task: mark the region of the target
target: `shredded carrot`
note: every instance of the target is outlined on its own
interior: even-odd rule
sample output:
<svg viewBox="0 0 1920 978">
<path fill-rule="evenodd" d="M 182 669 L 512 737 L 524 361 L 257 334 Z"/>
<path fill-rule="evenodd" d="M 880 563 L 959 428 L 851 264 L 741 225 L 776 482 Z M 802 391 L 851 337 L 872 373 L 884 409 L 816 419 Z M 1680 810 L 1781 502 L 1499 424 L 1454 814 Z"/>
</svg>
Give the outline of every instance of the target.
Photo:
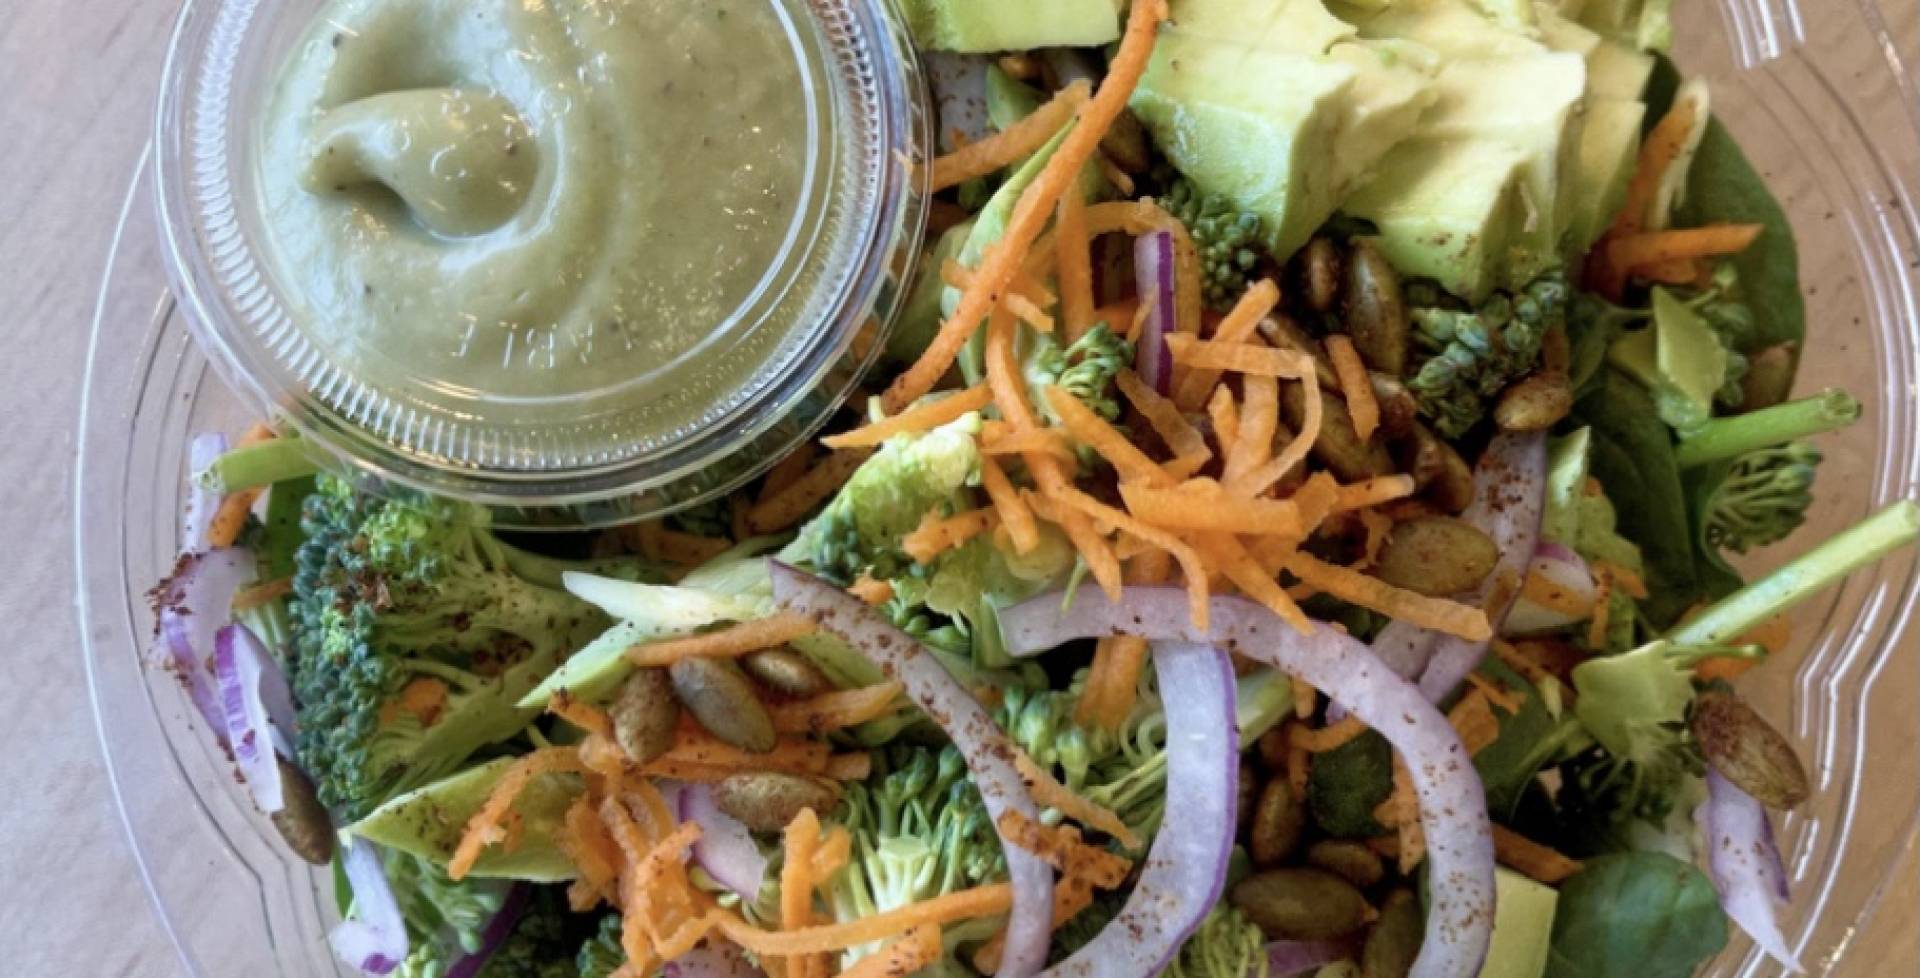
<svg viewBox="0 0 1920 978">
<path fill-rule="evenodd" d="M 1309 355 L 1290 350 L 1282 350 L 1245 343 L 1226 343 L 1199 339 L 1181 334 L 1171 334 L 1165 338 L 1175 363 L 1191 367 L 1283 378 L 1296 379 L 1314 375 L 1314 363 Z"/>
<path fill-rule="evenodd" d="M 941 924 L 1007 913 L 1012 904 L 1011 885 L 997 882 L 945 894 L 915 904 L 837 924 L 817 925 L 790 931 L 770 932 L 752 926 L 730 912 L 717 915 L 716 926 L 725 937 L 758 956 L 784 956 L 835 951 L 891 938 L 922 924 Z"/>
<path fill-rule="evenodd" d="M 1614 267 L 1631 271 L 1651 265 L 1678 260 L 1734 254 L 1745 250 L 1761 233 L 1763 226 L 1759 224 L 1720 224 L 1697 228 L 1635 233 L 1614 238 L 1607 245 L 1607 259 Z"/>
<path fill-rule="evenodd" d="M 851 835 L 844 825 L 834 825 L 828 828 L 813 856 L 811 874 L 817 887 L 847 864 L 851 855 Z"/>
<path fill-rule="evenodd" d="M 1017 292 L 1011 292 L 1004 298 L 1004 306 L 1021 321 L 1036 331 L 1045 334 L 1052 334 L 1055 326 L 1053 318 L 1042 310 L 1031 300 Z"/>
<path fill-rule="evenodd" d="M 1092 518 L 1104 521 L 1119 529 L 1132 534 L 1169 552 L 1181 566 L 1189 596 L 1191 617 L 1194 625 L 1203 629 L 1208 627 L 1209 616 L 1206 568 L 1193 548 L 1172 534 L 1148 525 L 1130 515 L 1098 501 L 1069 485 L 1051 494 L 1059 502 Z"/>
<path fill-rule="evenodd" d="M 1293 701 L 1292 710 L 1294 718 L 1303 721 L 1311 718 L 1318 709 L 1318 693 L 1313 687 L 1294 676 L 1289 676 L 1290 692 Z"/>
<path fill-rule="evenodd" d="M 904 936 L 877 953 L 862 958 L 840 973 L 840 978 L 899 978 L 917 973 L 939 959 L 942 954 L 942 927 L 935 922 L 916 926 Z"/>
<path fill-rule="evenodd" d="M 1338 748 L 1356 739 L 1370 729 L 1357 717 L 1350 714 L 1340 720 L 1325 727 L 1316 729 L 1303 726 L 1296 728 L 1292 735 L 1295 742 L 1308 753 L 1324 753 Z"/>
<path fill-rule="evenodd" d="M 1284 478 L 1303 462 L 1317 440 L 1322 427 L 1324 412 L 1322 395 L 1315 372 L 1310 368 L 1299 378 L 1303 387 L 1305 402 L 1302 427 L 1293 440 L 1272 460 L 1228 486 L 1229 491 L 1242 495 L 1255 496 L 1263 494 Z"/>
<path fill-rule="evenodd" d="M 748 521 L 748 514 L 752 504 L 742 492 L 728 496 L 729 536 L 736 541 L 743 541 L 752 535 Z"/>
<path fill-rule="evenodd" d="M 800 444 L 771 468 L 763 480 L 754 505 L 764 504 L 797 482 L 811 468 L 815 451 L 813 443 L 809 441 Z M 752 508 L 749 506 L 749 526 Z"/>
<path fill-rule="evenodd" d="M 1704 267 L 1701 259 L 1691 258 L 1679 258 L 1670 260 L 1647 263 L 1630 269 L 1630 275 L 1652 282 L 1671 285 L 1692 285 L 1700 279 Z"/>
<path fill-rule="evenodd" d="M 799 930 L 812 922 L 812 902 L 814 883 L 811 872 L 821 833 L 821 827 L 817 814 L 810 808 L 803 808 L 787 825 L 783 835 L 784 857 L 780 877 L 780 923 L 783 931 Z M 805 970 L 803 961 L 788 957 L 785 963 L 789 978 L 798 978 L 796 972 Z"/>
<path fill-rule="evenodd" d="M 1587 633 L 1588 645 L 1595 649 L 1604 649 L 1610 626 L 1613 581 L 1606 571 L 1602 570 L 1595 573 L 1596 591 Z"/>
<path fill-rule="evenodd" d="M 1580 595 L 1575 593 L 1536 570 L 1530 570 L 1523 582 L 1521 593 L 1522 598 L 1546 609 L 1576 620 L 1585 619 L 1593 610 L 1592 605 Z"/>
<path fill-rule="evenodd" d="M 1120 492 L 1129 510 L 1144 521 L 1165 528 L 1256 535 L 1275 535 L 1297 540 L 1303 540 L 1312 530 L 1296 501 L 1261 498 L 1245 498 L 1229 495 L 1215 483 L 1198 483 L 1212 489 L 1200 489 L 1191 481 L 1176 488 L 1160 488 L 1134 483 L 1121 483 Z"/>
<path fill-rule="evenodd" d="M 1645 226 L 1660 183 L 1666 171 L 1680 155 L 1694 126 L 1695 103 L 1688 99 L 1682 99 L 1675 102 L 1642 142 L 1621 210 L 1616 215 L 1608 233 L 1612 237 L 1636 233 Z"/>
<path fill-rule="evenodd" d="M 1169 483 L 1173 480 L 1158 465 L 1121 433 L 1078 399 L 1059 387 L 1050 386 L 1043 389 L 1044 396 L 1071 436 L 1091 448 L 1114 467 L 1121 479 L 1153 483 Z"/>
<path fill-rule="evenodd" d="M 605 710 L 582 701 L 563 689 L 549 700 L 547 711 L 586 732 L 609 738 L 614 737 L 614 728 L 611 718 Z"/>
<path fill-rule="evenodd" d="M 1061 198 L 1056 226 L 1057 246 L 1057 274 L 1061 295 L 1061 310 L 1065 325 L 1066 341 L 1071 342 L 1083 336 L 1095 323 L 1093 283 L 1089 237 L 1086 230 L 1085 203 L 1080 192 L 1066 192 Z"/>
<path fill-rule="evenodd" d="M 776 731 L 782 733 L 806 733 L 821 734 L 861 724 L 893 712 L 899 702 L 900 684 L 892 682 L 883 682 L 871 686 L 828 692 L 809 699 L 779 704 L 768 708 Z"/>
<path fill-rule="evenodd" d="M 989 532 L 999 524 L 999 513 L 991 506 L 943 518 L 935 511 L 929 511 L 919 526 L 901 540 L 901 550 L 921 565 L 926 564 L 945 551 L 959 547 L 983 533 Z"/>
<path fill-rule="evenodd" d="M 883 604 L 892 598 L 894 593 L 893 585 L 889 581 L 875 579 L 864 574 L 847 588 L 848 592 L 869 605 L 878 605 Z"/>
<path fill-rule="evenodd" d="M 1415 625 L 1474 641 L 1488 640 L 1492 633 L 1485 613 L 1480 609 L 1398 588 L 1376 578 L 1321 561 L 1303 552 L 1296 552 L 1285 567 L 1308 585 L 1340 599 Z"/>
<path fill-rule="evenodd" d="M 1466 678 L 1466 682 L 1487 699 L 1490 705 L 1498 708 L 1511 715 L 1519 712 L 1523 705 L 1521 697 L 1501 683 L 1483 676 L 1477 672 L 1470 672 Z"/>
<path fill-rule="evenodd" d="M 971 412 L 982 410 L 992 402 L 992 394 L 984 382 L 957 394 L 917 404 L 896 415 L 845 433 L 820 439 L 822 444 L 834 449 L 877 447 L 895 435 L 926 431 L 952 422 Z"/>
<path fill-rule="evenodd" d="M 1557 885 L 1581 870 L 1582 864 L 1548 847 L 1532 841 L 1496 823 L 1492 827 L 1496 859 L 1503 865 L 1544 884 Z"/>
<path fill-rule="evenodd" d="M 616 891 L 620 860 L 618 849 L 595 812 L 595 805 L 584 793 L 570 805 L 563 819 L 563 831 L 558 838 L 563 852 L 579 871 L 579 881 L 591 895 L 599 899 L 611 900 Z"/>
<path fill-rule="evenodd" d="M 1051 100 L 1003 131 L 981 139 L 932 161 L 930 192 L 936 193 L 973 179 L 992 174 L 1037 151 L 1050 141 L 1089 98 L 1092 89 L 1089 82 L 1080 80 L 1062 89 Z"/>
<path fill-rule="evenodd" d="M 1350 338 L 1342 334 L 1332 334 L 1325 341 L 1328 354 L 1340 383 L 1356 434 L 1363 443 L 1370 440 L 1380 421 L 1380 405 L 1375 396 L 1369 374 Z"/>
<path fill-rule="evenodd" d="M 1373 567 L 1377 562 L 1385 544 L 1389 539 L 1394 523 L 1390 518 L 1376 509 L 1368 508 L 1358 510 L 1356 514 L 1365 532 L 1365 536 L 1361 555 L 1353 569 L 1362 570 Z"/>
<path fill-rule="evenodd" d="M 236 593 L 231 603 L 231 609 L 236 612 L 247 611 L 264 605 L 292 592 L 293 580 L 290 576 L 261 583 L 242 589 Z"/>
<path fill-rule="evenodd" d="M 1063 194 L 1073 191 L 1078 177 L 1115 121 L 1125 109 L 1152 53 L 1159 24 L 1168 15 L 1165 0 L 1144 0 L 1132 6 L 1122 41 L 1096 94 L 1079 108 L 1077 121 L 1015 206 L 1000 241 L 987 250 L 972 285 L 963 291 L 954 312 L 914 364 L 896 378 L 883 396 L 883 405 L 891 412 L 918 399 L 938 382 L 996 305 Z"/>
<path fill-rule="evenodd" d="M 659 760 L 743 771 L 780 771 L 797 774 L 819 774 L 825 771 L 833 747 L 825 742 L 804 737 L 782 736 L 771 750 L 762 752 L 746 751 L 723 742 L 702 730 L 690 721 L 685 721 L 672 745 Z"/>
<path fill-rule="evenodd" d="M 982 484 L 999 518 L 1000 525 L 1005 526 L 1016 554 L 1030 554 L 1040 543 L 1039 528 L 1033 513 L 1013 486 L 1003 470 L 990 454 L 980 458 Z"/>
<path fill-rule="evenodd" d="M 1051 808 L 1087 827 L 1111 836 L 1126 849 L 1139 850 L 1143 842 L 1114 812 L 1066 788 L 1048 772 L 1037 765 L 1022 751 L 1014 747 L 1014 764 L 1033 797 L 1035 804 L 1043 808 Z"/>
<path fill-rule="evenodd" d="M 1413 477 L 1407 475 L 1379 476 L 1338 487 L 1338 500 L 1333 504 L 1332 513 L 1340 513 L 1365 509 L 1410 496 L 1416 487 Z"/>
<path fill-rule="evenodd" d="M 817 627 L 809 617 L 792 613 L 784 613 L 733 625 L 719 630 L 685 637 L 635 645 L 627 649 L 626 656 L 634 665 L 645 668 L 667 666 L 681 659 L 694 657 L 727 658 L 776 647 L 813 633 Z"/>
<path fill-rule="evenodd" d="M 506 840 L 508 834 L 501 824 L 511 811 L 513 803 L 534 778 L 542 774 L 568 772 L 585 773 L 577 750 L 568 746 L 536 750 L 516 760 L 500 778 L 479 810 L 470 818 L 448 866 L 448 876 L 455 881 L 463 879 L 487 847 Z"/>
<path fill-rule="evenodd" d="M 1058 297 L 1042 281 L 1023 269 L 1015 274 L 1009 285 L 1008 295 L 1019 295 L 1036 306 L 1046 306 L 1054 304 Z M 949 259 L 941 265 L 942 280 L 951 287 L 964 291 L 973 281 L 975 272 L 955 260 Z"/>
<path fill-rule="evenodd" d="M 1240 477 L 1271 460 L 1274 437 L 1279 428 L 1278 385 L 1274 378 L 1258 375 L 1244 377 L 1237 439 L 1226 460 L 1223 477 L 1228 482 Z"/>
<path fill-rule="evenodd" d="M 1306 798 L 1311 772 L 1312 756 L 1298 740 L 1299 733 L 1304 729 L 1304 725 L 1298 722 L 1292 722 L 1287 725 L 1285 762 L 1284 767 L 1289 786 L 1295 798 Z"/>
<path fill-rule="evenodd" d="M 707 562 L 732 547 L 732 542 L 726 539 L 710 538 L 669 529 L 657 521 L 647 521 L 634 526 L 632 531 L 641 554 L 651 560 L 686 566 L 696 566 Z"/>
<path fill-rule="evenodd" d="M 1061 873 L 1081 878 L 1101 889 L 1114 889 L 1122 883 L 1131 867 L 1131 861 L 1085 843 L 1077 830 L 1064 826 L 1047 827 L 1016 810 L 1009 809 L 996 821 L 1001 837 L 1009 843 L 1034 854 Z"/>
<path fill-rule="evenodd" d="M 1495 741 L 1499 734 L 1499 724 L 1491 708 L 1489 698 L 1478 688 L 1471 690 L 1459 700 L 1447 714 L 1448 721 L 1455 730 L 1469 755 L 1475 755 Z"/>
<path fill-rule="evenodd" d="M 1092 313 L 1091 322 L 1095 324 L 1105 323 L 1113 333 L 1126 336 L 1130 340 L 1136 338 L 1134 326 L 1143 306 L 1137 299 L 1124 299 L 1098 308 Z"/>
<path fill-rule="evenodd" d="M 1271 279 L 1263 279 L 1247 290 L 1211 335 L 1213 342 L 1225 344 L 1245 343 L 1254 338 L 1259 321 L 1273 311 L 1280 299 L 1279 289 Z M 1173 400 L 1184 410 L 1199 410 L 1220 378 L 1220 370 L 1201 368 L 1192 371 L 1182 380 Z"/>
<path fill-rule="evenodd" d="M 982 453 L 987 456 L 1026 455 L 1036 453 L 1050 456 L 1064 463 L 1077 465 L 1078 457 L 1062 431 L 1054 428 L 1042 428 L 1001 434 L 985 442 L 982 446 Z"/>
<path fill-rule="evenodd" d="M 840 489 L 872 452 L 867 449 L 847 449 L 833 452 L 823 461 L 809 469 L 791 484 L 764 501 L 757 503 L 749 513 L 748 524 L 755 533 L 772 533 L 789 527 L 800 521 L 806 514 Z"/>
<path fill-rule="evenodd" d="M 255 487 L 228 494 L 222 498 L 209 522 L 207 530 L 207 542 L 210 547 L 220 549 L 234 546 L 253 507 L 264 493 L 265 487 Z"/>
<path fill-rule="evenodd" d="M 1086 690 L 1076 708 L 1076 720 L 1088 726 L 1109 731 L 1117 730 L 1132 710 L 1137 694 L 1139 676 L 1144 665 L 1148 648 L 1145 640 L 1134 636 L 1110 636 L 1098 640 Z"/>
<path fill-rule="evenodd" d="M 1637 573 L 1628 568 L 1612 562 L 1603 560 L 1594 562 L 1595 571 L 1606 576 L 1625 593 L 1637 600 L 1646 600 L 1650 593 L 1644 579 Z"/>
<path fill-rule="evenodd" d="M 1216 439 L 1225 454 L 1239 440 L 1239 414 L 1233 393 L 1224 384 L 1215 388 L 1207 406 L 1208 413 L 1213 426 Z"/>
<path fill-rule="evenodd" d="M 1226 577 L 1247 596 L 1259 602 L 1291 625 L 1302 634 L 1311 634 L 1315 626 L 1277 581 L 1274 576 L 1248 553 L 1241 541 L 1228 533 L 1207 533 L 1202 535 L 1199 544 Z"/>
<path fill-rule="evenodd" d="M 1555 677 L 1547 667 L 1512 643 L 1500 638 L 1494 638 L 1490 644 L 1490 648 L 1499 660 L 1531 683 L 1538 686 Z"/>
<path fill-rule="evenodd" d="M 1213 454 L 1201 432 L 1191 424 L 1172 401 L 1162 396 L 1133 372 L 1122 370 L 1115 375 L 1116 385 L 1127 400 L 1146 420 L 1148 424 L 1174 454 L 1174 460 L 1165 466 L 1174 478 L 1183 478 L 1200 468 Z"/>
</svg>

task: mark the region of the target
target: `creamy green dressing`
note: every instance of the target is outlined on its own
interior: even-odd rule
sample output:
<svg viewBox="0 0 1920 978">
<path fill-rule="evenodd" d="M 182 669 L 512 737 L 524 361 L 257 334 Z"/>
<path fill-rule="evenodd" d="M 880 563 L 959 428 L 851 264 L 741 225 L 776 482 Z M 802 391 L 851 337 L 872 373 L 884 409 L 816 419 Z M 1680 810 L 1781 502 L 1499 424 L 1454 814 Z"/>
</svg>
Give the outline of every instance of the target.
<svg viewBox="0 0 1920 978">
<path fill-rule="evenodd" d="M 806 179 L 807 102 L 786 29 L 767 0 L 334 0 L 277 76 L 261 122 L 255 174 L 269 261 L 301 329 L 353 372 L 431 385 L 445 395 L 538 400 L 604 390 L 691 358 L 755 299 L 792 239 Z"/>
</svg>

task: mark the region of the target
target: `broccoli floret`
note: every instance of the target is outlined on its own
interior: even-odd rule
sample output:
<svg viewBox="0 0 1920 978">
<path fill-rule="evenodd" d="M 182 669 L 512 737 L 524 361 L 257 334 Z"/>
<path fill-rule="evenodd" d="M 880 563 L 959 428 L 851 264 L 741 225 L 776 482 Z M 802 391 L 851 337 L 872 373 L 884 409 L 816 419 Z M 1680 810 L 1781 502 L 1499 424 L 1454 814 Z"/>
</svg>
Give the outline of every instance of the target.
<svg viewBox="0 0 1920 978">
<path fill-rule="evenodd" d="M 623 921 L 621 915 L 617 914 L 608 914 L 601 919 L 598 931 L 580 947 L 575 957 L 575 966 L 579 978 L 609 978 L 628 962 L 621 943 Z"/>
<path fill-rule="evenodd" d="M 1134 348 L 1108 324 L 1100 323 L 1062 350 L 1049 339 L 1036 340 L 1034 354 L 1027 367 L 1028 383 L 1036 390 L 1043 386 L 1059 386 L 1109 422 L 1119 420 L 1121 408 L 1114 382 L 1115 375 L 1132 365 Z M 1041 412 L 1051 420 L 1055 420 L 1044 399 L 1038 399 Z"/>
<path fill-rule="evenodd" d="M 554 888 L 536 888 L 527 893 L 511 932 L 489 953 L 474 976 L 478 978 L 577 978 L 571 922 L 564 899 Z M 460 959 L 482 950 L 477 931 L 450 945 L 444 933 L 424 928 L 409 915 L 410 953 L 394 973 L 394 978 L 443 978 Z M 480 922 L 483 927 L 499 909 L 497 905 Z"/>
<path fill-rule="evenodd" d="M 1536 280 L 1517 293 L 1496 293 L 1474 310 L 1461 308 L 1428 282 L 1409 285 L 1407 295 L 1412 314 L 1414 348 L 1427 356 L 1407 383 L 1421 412 L 1442 435 L 1451 438 L 1462 436 L 1483 418 L 1491 401 L 1509 384 L 1531 371 L 1539 358 L 1543 338 L 1554 326 L 1565 327 L 1572 294 L 1562 273 L 1552 272 Z"/>
<path fill-rule="evenodd" d="M 1259 264 L 1263 222 L 1258 215 L 1240 209 L 1220 195 L 1201 195 L 1187 179 L 1177 178 L 1160 201 L 1161 206 L 1186 226 L 1200 257 L 1205 300 L 1210 307 L 1223 311 L 1230 308 L 1246 290 Z"/>
<path fill-rule="evenodd" d="M 481 747 L 513 737 L 533 718 L 514 704 L 567 655 L 608 624 L 600 611 L 566 593 L 531 583 L 515 571 L 509 549 L 490 532 L 485 509 L 428 497 L 389 501 L 357 493 L 340 480 L 324 477 L 306 502 L 289 611 L 294 641 L 290 672 L 298 710 L 300 764 L 314 779 L 322 802 L 351 822 L 398 793 L 447 775 Z"/>
<path fill-rule="evenodd" d="M 1709 544 L 1740 553 L 1780 541 L 1804 523 L 1821 453 L 1805 442 L 1793 442 L 1786 445 L 1752 452 L 1733 463 L 1725 479 L 1714 489 L 1708 504 L 1705 535 Z"/>
<path fill-rule="evenodd" d="M 1266 978 L 1268 962 L 1265 937 L 1260 929 L 1229 904 L 1223 902 L 1215 906 L 1160 973 L 1157 978 Z M 1084 910 L 1055 931 L 1052 957 L 1063 959 L 1086 945 L 1108 925 L 1125 903 L 1119 893 L 1102 893 Z"/>
</svg>

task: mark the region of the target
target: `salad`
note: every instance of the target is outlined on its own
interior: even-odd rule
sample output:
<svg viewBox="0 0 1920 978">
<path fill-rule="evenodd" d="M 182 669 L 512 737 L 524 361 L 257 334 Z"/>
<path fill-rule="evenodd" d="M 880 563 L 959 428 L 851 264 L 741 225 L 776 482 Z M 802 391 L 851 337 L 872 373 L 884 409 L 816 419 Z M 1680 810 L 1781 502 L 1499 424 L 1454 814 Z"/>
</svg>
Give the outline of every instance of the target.
<svg viewBox="0 0 1920 978">
<path fill-rule="evenodd" d="M 293 853 L 334 870 L 341 914 L 332 949 L 359 973 L 410 978 L 897 978 L 1149 978 L 1685 978 L 1741 930 L 1789 970 L 1801 967 L 1776 918 L 1789 893 L 1769 821 L 1813 790 L 1789 742 L 1738 695 L 1736 680 L 1788 644 L 1793 606 L 1920 535 L 1920 505 L 1903 500 L 1748 580 L 1727 559 L 1788 540 L 1812 501 L 1823 434 L 1857 422 L 1861 405 L 1842 390 L 1790 396 L 1805 329 L 1791 228 L 1694 81 L 1671 66 L 1666 0 L 1056 0 L 913 0 L 901 11 L 934 76 L 942 153 L 919 165 L 934 197 L 928 249 L 899 322 L 875 346 L 866 392 L 827 431 L 739 491 L 647 523 L 590 533 L 498 532 L 483 506 L 349 480 L 290 428 L 197 436 L 179 564 L 155 589 L 154 664 L 171 671 Z"/>
</svg>

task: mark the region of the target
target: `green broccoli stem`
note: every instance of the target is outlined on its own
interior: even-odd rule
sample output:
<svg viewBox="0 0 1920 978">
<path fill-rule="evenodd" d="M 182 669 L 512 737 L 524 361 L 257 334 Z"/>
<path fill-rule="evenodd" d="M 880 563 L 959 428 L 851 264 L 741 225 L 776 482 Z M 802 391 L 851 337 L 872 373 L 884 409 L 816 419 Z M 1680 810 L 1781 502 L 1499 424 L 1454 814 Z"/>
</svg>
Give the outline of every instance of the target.
<svg viewBox="0 0 1920 978">
<path fill-rule="evenodd" d="M 323 470 L 318 453 L 301 437 L 279 437 L 233 449 L 221 455 L 196 477 L 203 488 L 222 495 L 315 475 Z"/>
<path fill-rule="evenodd" d="M 1278 670 L 1269 669 L 1241 679 L 1236 683 L 1236 716 L 1241 750 L 1245 750 L 1280 722 L 1292 710 L 1293 700 L 1290 677 Z"/>
<path fill-rule="evenodd" d="M 1715 603 L 1700 614 L 1674 628 L 1666 637 L 1673 643 L 1683 645 L 1725 645 L 1779 613 L 1835 583 L 1853 571 L 1874 562 L 1920 538 L 1920 503 L 1901 499 L 1749 585 Z"/>
<path fill-rule="evenodd" d="M 1755 450 L 1780 445 L 1802 438 L 1846 427 L 1858 420 L 1861 414 L 1861 404 L 1843 389 L 1829 389 L 1819 394 L 1744 414 L 1711 419 L 1681 441 L 1675 451 L 1676 461 L 1682 470 L 1733 459 Z"/>
</svg>

